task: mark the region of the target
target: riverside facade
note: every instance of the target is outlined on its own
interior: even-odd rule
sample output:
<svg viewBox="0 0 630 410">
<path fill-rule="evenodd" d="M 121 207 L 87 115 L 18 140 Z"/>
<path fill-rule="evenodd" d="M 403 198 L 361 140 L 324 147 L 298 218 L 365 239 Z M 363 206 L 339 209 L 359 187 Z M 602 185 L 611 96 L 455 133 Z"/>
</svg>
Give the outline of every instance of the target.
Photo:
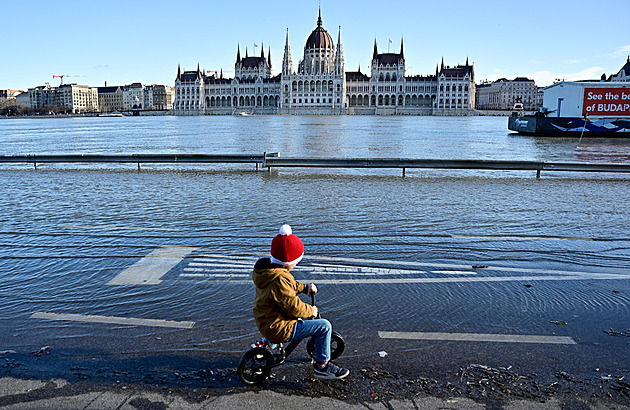
<svg viewBox="0 0 630 410">
<path fill-rule="evenodd" d="M 249 56 L 247 50 L 243 58 L 238 46 L 233 78 L 224 78 L 222 72 L 208 75 L 198 67 L 195 71 L 183 71 L 178 67 L 175 83 L 175 100 L 172 111 L 175 115 L 234 114 L 345 114 L 438 115 L 475 115 L 475 99 L 474 67 L 468 63 L 454 67 L 445 66 L 443 59 L 433 75 L 407 76 L 403 40 L 401 40 L 399 53 L 380 53 L 375 39 L 369 75 L 358 70 L 353 72 L 346 71 L 340 28 L 336 45 L 329 33 L 324 29 L 320 11 L 316 26 L 305 43 L 303 57 L 294 69 L 288 30 L 286 37 L 281 72 L 273 77 L 270 50 L 266 55 L 263 47 L 260 56 Z"/>
</svg>

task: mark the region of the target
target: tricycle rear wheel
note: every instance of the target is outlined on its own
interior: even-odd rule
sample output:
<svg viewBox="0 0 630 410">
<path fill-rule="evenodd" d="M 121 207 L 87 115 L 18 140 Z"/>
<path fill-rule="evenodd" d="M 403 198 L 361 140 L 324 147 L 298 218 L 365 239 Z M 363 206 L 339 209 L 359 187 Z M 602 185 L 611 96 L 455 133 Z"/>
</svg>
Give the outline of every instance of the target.
<svg viewBox="0 0 630 410">
<path fill-rule="evenodd" d="M 341 356 L 345 348 L 345 343 L 343 338 L 337 331 L 333 331 L 331 338 L 331 347 L 330 345 L 331 353 L 331 360 L 334 360 Z M 307 343 L 307 351 L 310 357 L 315 360 L 315 343 L 312 337 Z"/>
</svg>

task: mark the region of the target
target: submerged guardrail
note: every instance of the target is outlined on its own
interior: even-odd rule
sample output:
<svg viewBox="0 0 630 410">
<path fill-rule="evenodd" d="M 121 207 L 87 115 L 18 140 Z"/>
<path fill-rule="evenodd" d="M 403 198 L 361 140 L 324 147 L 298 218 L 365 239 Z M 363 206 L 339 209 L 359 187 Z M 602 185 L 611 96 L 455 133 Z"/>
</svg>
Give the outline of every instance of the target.
<svg viewBox="0 0 630 410">
<path fill-rule="evenodd" d="M 255 164 L 257 171 L 261 166 L 268 169 L 275 168 L 388 168 L 401 169 L 404 177 L 407 168 L 426 169 L 464 169 L 522 171 L 536 171 L 539 179 L 542 171 L 630 173 L 630 164 L 602 163 L 555 162 L 541 161 L 441 159 L 376 158 L 283 158 L 277 153 L 263 153 L 261 154 L 227 154 L 223 155 L 205 154 L 134 154 L 124 155 L 102 154 L 37 155 L 0 155 L 0 163 L 32 163 L 37 170 L 39 164 L 48 163 L 136 163 L 139 170 L 142 163 L 186 163 L 190 164 L 225 163 L 246 163 Z"/>
</svg>

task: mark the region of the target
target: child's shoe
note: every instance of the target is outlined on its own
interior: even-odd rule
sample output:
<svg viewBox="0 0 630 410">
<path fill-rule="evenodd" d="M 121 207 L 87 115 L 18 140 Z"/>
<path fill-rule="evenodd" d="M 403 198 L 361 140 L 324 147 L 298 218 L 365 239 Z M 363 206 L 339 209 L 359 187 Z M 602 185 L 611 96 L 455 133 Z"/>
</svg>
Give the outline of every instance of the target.
<svg viewBox="0 0 630 410">
<path fill-rule="evenodd" d="M 349 375 L 350 371 L 347 369 L 342 368 L 330 362 L 329 362 L 322 368 L 317 364 L 314 365 L 314 375 L 316 378 L 333 380 L 338 379 L 342 379 Z"/>
</svg>

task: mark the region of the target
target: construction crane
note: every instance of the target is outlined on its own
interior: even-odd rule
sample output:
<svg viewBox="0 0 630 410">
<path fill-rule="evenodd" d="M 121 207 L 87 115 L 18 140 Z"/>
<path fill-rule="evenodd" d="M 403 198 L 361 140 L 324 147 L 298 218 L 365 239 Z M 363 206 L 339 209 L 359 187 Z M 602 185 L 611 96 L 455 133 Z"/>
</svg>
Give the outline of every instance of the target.
<svg viewBox="0 0 630 410">
<path fill-rule="evenodd" d="M 53 75 L 53 78 L 60 78 L 61 84 L 62 86 L 63 84 L 63 78 L 66 77 L 82 77 L 84 76 L 74 75 Z"/>
</svg>

